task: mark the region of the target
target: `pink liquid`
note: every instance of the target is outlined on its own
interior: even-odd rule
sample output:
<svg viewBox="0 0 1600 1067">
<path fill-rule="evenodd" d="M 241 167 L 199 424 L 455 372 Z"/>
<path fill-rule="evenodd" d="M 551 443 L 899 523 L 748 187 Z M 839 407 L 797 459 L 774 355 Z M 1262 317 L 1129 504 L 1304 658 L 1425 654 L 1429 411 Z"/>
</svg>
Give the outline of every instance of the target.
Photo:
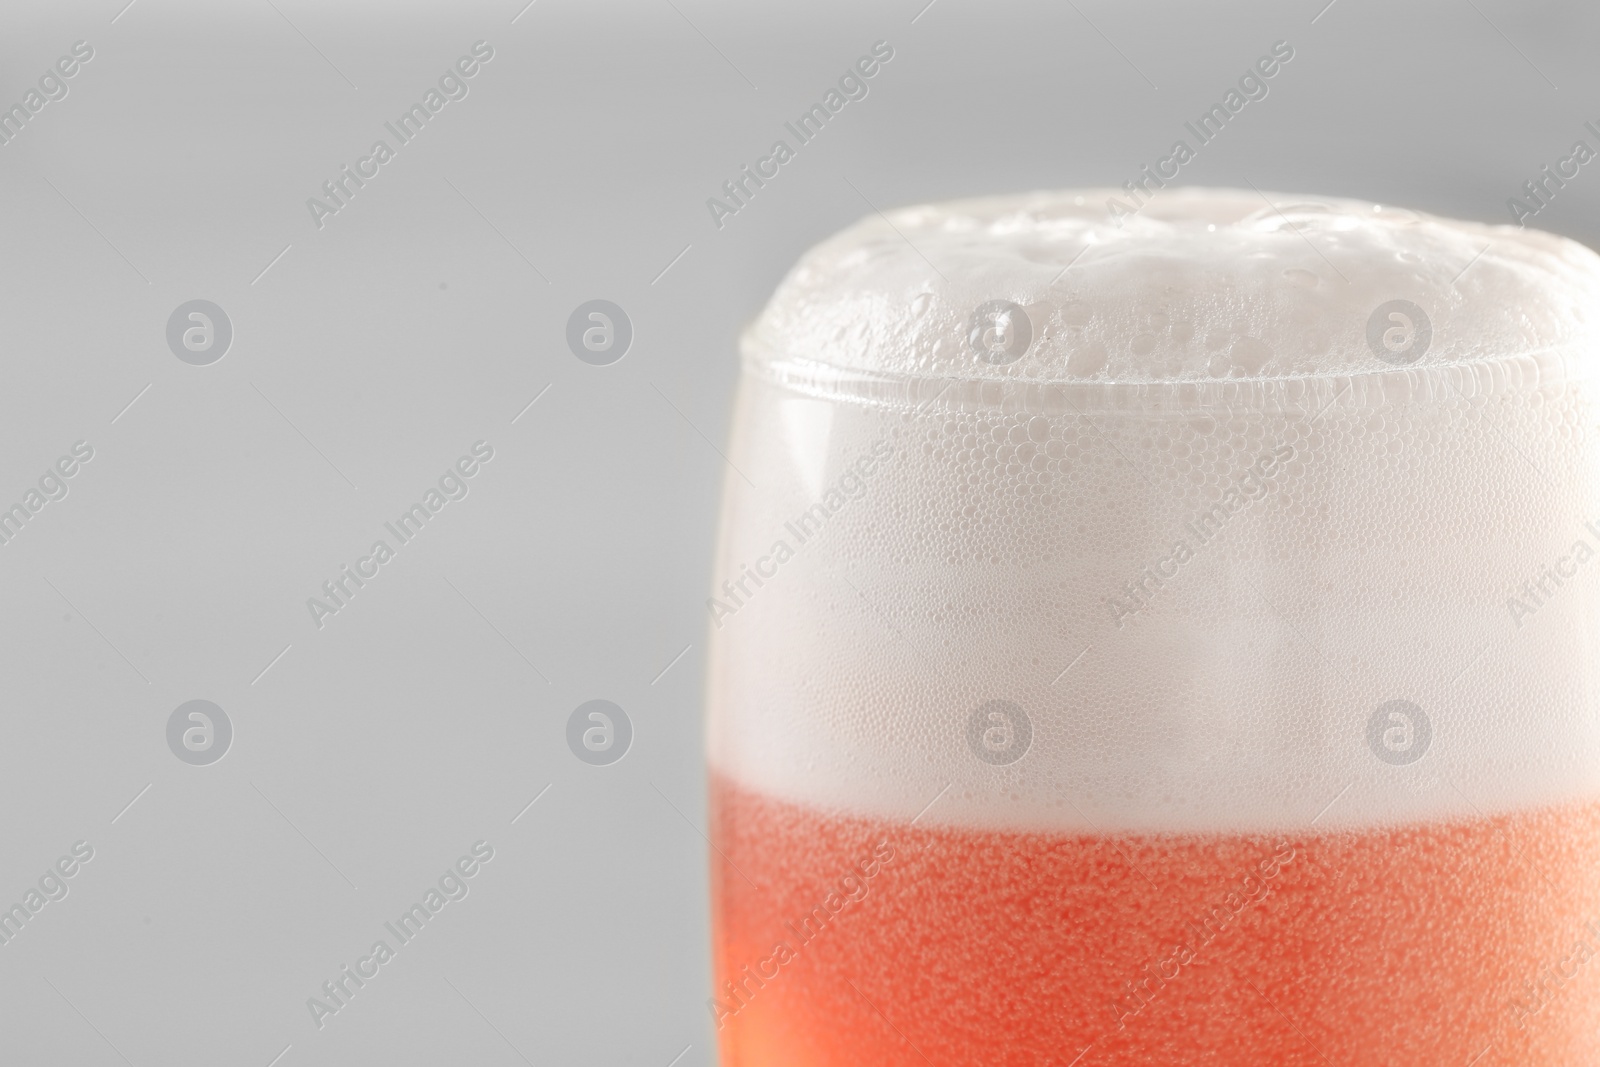
<svg viewBox="0 0 1600 1067">
<path fill-rule="evenodd" d="M 1600 804 L 1576 803 L 1503 816 L 1400 828 L 1282 835 L 1086 835 L 927 828 L 879 819 L 833 815 L 760 795 L 715 775 L 712 788 L 717 999 L 722 1062 L 730 1067 L 859 1067 L 863 1065 L 1286 1065 L 1595 1067 L 1600 1061 Z"/>
</svg>

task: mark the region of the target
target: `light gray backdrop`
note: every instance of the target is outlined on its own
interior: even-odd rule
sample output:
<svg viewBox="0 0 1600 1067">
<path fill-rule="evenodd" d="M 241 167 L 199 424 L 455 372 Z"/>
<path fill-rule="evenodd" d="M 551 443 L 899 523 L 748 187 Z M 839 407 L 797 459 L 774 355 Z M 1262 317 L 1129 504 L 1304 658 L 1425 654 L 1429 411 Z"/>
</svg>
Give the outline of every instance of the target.
<svg viewBox="0 0 1600 1067">
<path fill-rule="evenodd" d="M 713 1062 L 700 721 L 709 555 L 738 332 L 803 248 L 871 210 L 928 199 L 1130 179 L 1280 39 L 1296 57 L 1185 172 L 1191 182 L 1353 195 L 1481 219 L 1509 220 L 1505 201 L 1600 121 L 1600 19 L 1593 5 L 1476 0 L 1128 4 L 954 0 L 753 5 L 701 0 L 503 0 L 438 5 L 67 0 L 5 7 L 0 34 L 0 106 L 20 102 L 79 40 L 94 51 L 0 150 L 0 506 L 41 504 L 0 554 L 0 907 L 51 894 L 0 949 L 0 1062 L 101 1065 L 568 1064 L 700 1065 Z M 895 53 L 856 100 L 719 231 L 704 204 L 879 39 Z M 306 603 L 369 545 L 479 440 L 494 458 L 319 629 Z M 453 900 L 319 1028 L 306 1001 L 390 934 L 384 930 L 480 839 L 495 850 Z M 305 202 L 371 147 L 478 40 L 494 57 L 320 229 Z M 566 742 L 571 711 L 597 697 L 623 707 L 634 729 L 630 752 L 609 767 L 581 763 Z M 606 367 L 580 362 L 565 341 L 569 314 L 601 297 L 622 306 L 635 333 L 624 359 Z M 191 366 L 168 346 L 168 317 L 195 298 L 220 306 L 235 335 L 219 362 Z M 203 767 L 180 760 L 166 732 L 175 708 L 212 700 L 233 725 L 225 758 Z M 1593 243 L 1600 235 L 1600 162 L 1582 169 L 1535 221 Z M 80 840 L 94 849 L 69 880 L 45 875 Z M 60 481 L 46 473 L 81 440 L 94 456 Z"/>
</svg>

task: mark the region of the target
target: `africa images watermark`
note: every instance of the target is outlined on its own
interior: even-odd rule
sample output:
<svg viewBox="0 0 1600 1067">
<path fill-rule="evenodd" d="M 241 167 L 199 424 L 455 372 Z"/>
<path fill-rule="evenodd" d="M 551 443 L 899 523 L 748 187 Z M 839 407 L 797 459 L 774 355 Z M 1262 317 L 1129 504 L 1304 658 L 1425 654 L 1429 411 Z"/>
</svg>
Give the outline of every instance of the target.
<svg viewBox="0 0 1600 1067">
<path fill-rule="evenodd" d="M 767 155 L 757 159 L 753 167 L 743 164 L 737 176 L 721 184 L 725 200 L 715 197 L 707 198 L 706 205 L 715 227 L 722 230 L 725 218 L 737 214 L 753 197 L 756 191 L 778 175 L 782 166 L 796 157 L 798 147 L 806 145 L 819 134 L 827 123 L 841 112 L 848 102 L 865 99 L 869 92 L 869 81 L 894 57 L 894 49 L 887 41 L 879 40 L 873 44 L 869 55 L 863 55 L 838 79 L 837 88 L 830 88 L 819 103 L 814 104 L 793 122 L 785 122 L 784 126 L 797 142 L 793 147 L 784 139 L 775 140 Z"/>
<path fill-rule="evenodd" d="M 94 848 L 86 841 L 81 840 L 71 845 L 70 854 L 63 855 L 37 879 L 37 888 L 30 887 L 19 902 L 0 913 L 0 945 L 7 945 L 21 933 L 25 925 L 41 912 L 47 904 L 65 899 L 69 892 L 68 879 L 73 878 L 94 856 Z"/>
<path fill-rule="evenodd" d="M 866 491 L 868 478 L 880 463 L 894 453 L 894 448 L 881 438 L 872 443 L 865 454 L 848 464 L 819 500 L 793 519 L 784 523 L 784 531 L 795 541 L 792 546 L 786 538 L 777 538 L 766 555 L 757 558 L 753 565 L 743 563 L 738 577 L 724 580 L 721 585 L 722 597 L 707 598 L 707 607 L 716 628 L 721 629 L 723 617 L 735 614 L 749 603 L 765 582 L 777 576 L 781 566 L 796 555 L 797 549 L 818 533 L 829 519 L 839 513 L 851 499 L 859 497 Z"/>
<path fill-rule="evenodd" d="M 74 442 L 69 455 L 63 455 L 38 478 L 37 485 L 26 490 L 20 501 L 0 511 L 0 545 L 7 545 L 20 534 L 24 526 L 48 504 L 65 498 L 70 490 L 68 480 L 81 471 L 81 465 L 89 462 L 95 454 L 92 446 L 85 440 Z"/>
<path fill-rule="evenodd" d="M 1133 203 L 1129 203 L 1115 196 L 1108 198 L 1106 206 L 1111 219 L 1120 226 L 1124 218 L 1137 214 L 1167 182 L 1178 178 L 1181 168 L 1196 158 L 1200 149 L 1219 136 L 1228 123 L 1243 110 L 1249 102 L 1265 99 L 1269 92 L 1268 80 L 1274 77 L 1295 55 L 1293 47 L 1284 39 L 1272 44 L 1270 53 L 1262 56 L 1237 80 L 1237 88 L 1230 88 L 1219 103 L 1214 104 L 1198 118 L 1198 124 L 1186 121 L 1184 125 L 1197 143 L 1192 147 L 1184 137 L 1175 141 L 1167 155 L 1142 168 L 1138 177 L 1122 184 Z"/>
<path fill-rule="evenodd" d="M 0 146 L 8 144 L 51 102 L 64 100 L 70 91 L 67 80 L 73 78 L 94 56 L 94 50 L 86 40 L 80 40 L 71 45 L 70 54 L 63 55 L 37 79 L 38 88 L 28 88 L 20 101 L 0 111 Z"/>
<path fill-rule="evenodd" d="M 723 986 L 724 998 L 708 997 L 707 1006 L 719 1031 L 728 1019 L 734 1017 L 748 1005 L 765 985 L 779 977 L 782 967 L 799 958 L 801 948 L 820 935 L 824 928 L 852 904 L 858 903 L 868 895 L 870 881 L 896 858 L 895 848 L 886 838 L 877 843 L 867 857 L 852 866 L 851 872 L 841 877 L 836 888 L 831 890 L 797 922 L 788 920 L 784 925 L 794 940 L 779 940 L 768 955 L 754 964 L 741 967 L 738 979 L 725 980 Z"/>
<path fill-rule="evenodd" d="M 322 997 L 312 996 L 307 998 L 306 1004 L 316 1028 L 321 1031 L 327 1017 L 338 1014 L 368 982 L 378 976 L 381 967 L 395 958 L 399 948 L 409 944 L 448 903 L 464 900 L 470 891 L 469 881 L 495 856 L 494 848 L 486 840 L 479 840 L 437 879 L 437 886 L 429 886 L 419 902 L 414 903 L 398 919 L 382 924 L 395 941 L 393 946 L 384 937 L 374 941 L 368 954 L 357 959 L 354 966 L 344 965 L 336 977 L 321 984 Z"/>
<path fill-rule="evenodd" d="M 1125 983 L 1126 995 L 1112 998 L 1108 1007 L 1116 1028 L 1125 1029 L 1128 1020 L 1140 1014 L 1168 984 L 1180 976 L 1184 968 L 1194 965 L 1202 952 L 1249 906 L 1263 902 L 1273 891 L 1269 884 L 1296 855 L 1296 850 L 1288 840 L 1279 840 L 1272 854 L 1261 859 L 1254 870 L 1249 870 L 1218 900 L 1197 918 L 1186 919 L 1184 940 L 1173 943 L 1168 953 L 1149 962 L 1140 970 L 1140 979 L 1130 979 Z"/>
<path fill-rule="evenodd" d="M 1574 939 L 1571 951 L 1558 960 L 1548 962 L 1539 968 L 1533 979 L 1523 981 L 1524 997 L 1509 999 L 1507 1009 L 1513 1023 L 1520 1029 L 1526 1029 L 1530 1018 L 1538 1014 L 1560 997 L 1568 983 L 1576 979 L 1585 966 L 1600 950 L 1600 924 L 1591 918 L 1583 927 L 1585 935 Z"/>
<path fill-rule="evenodd" d="M 1596 151 L 1580 138 L 1572 144 L 1569 154 L 1558 159 L 1553 169 L 1548 163 L 1542 167 L 1540 175 L 1523 183 L 1522 190 L 1528 201 L 1513 197 L 1507 198 L 1506 205 L 1516 225 L 1526 227 L 1526 220 L 1536 215 L 1548 205 L 1567 182 L 1577 177 L 1581 167 L 1596 158 Z M 1585 121 L 1584 127 L 1599 140 L 1600 128 L 1592 121 Z"/>
<path fill-rule="evenodd" d="M 336 177 L 323 183 L 322 190 L 328 201 L 312 197 L 307 199 L 306 204 L 316 229 L 323 229 L 325 217 L 336 214 L 346 207 L 364 185 L 379 174 L 381 166 L 396 158 L 399 148 L 409 144 L 448 103 L 465 99 L 469 92 L 469 82 L 494 56 L 494 49 L 483 39 L 471 45 L 470 55 L 463 55 L 437 79 L 437 87 L 428 87 L 420 102 L 414 103 L 393 122 L 385 122 L 384 126 L 395 139 L 395 147 L 382 138 L 373 143 L 368 154 L 357 159 L 353 170 L 349 164 L 343 165 Z"/>
<path fill-rule="evenodd" d="M 1149 607 L 1166 582 L 1176 578 L 1182 566 L 1194 558 L 1195 551 L 1220 535 L 1230 519 L 1266 496 L 1274 478 L 1281 472 L 1281 466 L 1294 458 L 1297 452 L 1293 445 L 1285 443 L 1259 456 L 1254 464 L 1235 480 L 1210 507 L 1185 524 L 1184 530 L 1195 539 L 1194 547 L 1183 536 L 1176 539 L 1169 552 L 1124 586 L 1124 596 L 1106 597 L 1105 601 L 1119 629 L 1123 627 L 1125 619 Z"/>
<path fill-rule="evenodd" d="M 379 575 L 381 566 L 395 558 L 398 548 L 407 544 L 420 534 L 425 524 L 441 512 L 448 502 L 464 499 L 469 494 L 469 482 L 494 456 L 494 449 L 487 441 L 481 440 L 472 445 L 470 455 L 463 455 L 439 477 L 436 487 L 430 486 L 419 500 L 392 522 L 385 522 L 384 526 L 397 543 L 393 547 L 383 537 L 374 541 L 367 555 L 358 558 L 353 565 L 344 564 L 335 578 L 321 584 L 326 600 L 314 596 L 307 598 L 306 604 L 313 624 L 321 631 L 325 617 L 338 614 L 367 582 Z"/>
<path fill-rule="evenodd" d="M 1551 565 L 1543 567 L 1536 577 L 1522 584 L 1519 595 L 1514 594 L 1506 599 L 1507 609 L 1517 629 L 1521 628 L 1525 619 L 1534 614 L 1554 597 L 1565 581 L 1577 576 L 1578 568 L 1596 556 L 1596 548 L 1580 536 L 1573 544 L 1567 553 L 1557 558 Z M 1592 520 L 1585 524 L 1584 530 L 1600 545 L 1600 527 Z"/>
</svg>

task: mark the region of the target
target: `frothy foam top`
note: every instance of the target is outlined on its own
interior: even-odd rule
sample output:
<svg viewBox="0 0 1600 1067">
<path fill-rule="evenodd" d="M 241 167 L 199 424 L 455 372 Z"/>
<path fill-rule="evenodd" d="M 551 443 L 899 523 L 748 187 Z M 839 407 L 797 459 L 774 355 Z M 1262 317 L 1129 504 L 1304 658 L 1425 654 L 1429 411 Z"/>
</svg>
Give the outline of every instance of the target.
<svg viewBox="0 0 1600 1067">
<path fill-rule="evenodd" d="M 873 217 L 807 253 L 752 329 L 728 455 L 740 476 L 728 478 L 713 589 L 708 743 L 711 766 L 750 788 L 813 805 L 951 825 L 1110 831 L 1203 831 L 1374 825 L 1489 814 L 1600 794 L 1600 386 L 1589 373 L 1600 258 L 1561 238 L 1334 201 L 1204 192 L 1166 192 L 1120 229 L 1103 220 L 1104 191 L 979 200 Z"/>
<path fill-rule="evenodd" d="M 809 362 L 844 371 L 990 381 L 1150 383 L 1274 380 L 1387 371 L 1386 363 L 1420 369 L 1537 356 L 1547 379 L 1586 374 L 1595 340 L 1600 257 L 1573 241 L 1537 231 L 1451 220 L 1368 202 L 1232 190 L 1164 189 L 1134 214 L 1112 221 L 1106 204 L 1132 201 L 1121 189 L 1047 191 L 909 207 L 866 218 L 808 251 L 791 271 L 743 340 L 747 356 L 759 363 Z M 1423 311 L 1428 336 L 1379 363 L 1368 330 L 1375 311 L 1399 300 Z M 1404 323 L 1384 313 L 1377 337 L 1399 324 L 1388 344 L 1405 344 Z M 1027 321 L 994 322 L 1003 304 L 1020 308 Z"/>
</svg>

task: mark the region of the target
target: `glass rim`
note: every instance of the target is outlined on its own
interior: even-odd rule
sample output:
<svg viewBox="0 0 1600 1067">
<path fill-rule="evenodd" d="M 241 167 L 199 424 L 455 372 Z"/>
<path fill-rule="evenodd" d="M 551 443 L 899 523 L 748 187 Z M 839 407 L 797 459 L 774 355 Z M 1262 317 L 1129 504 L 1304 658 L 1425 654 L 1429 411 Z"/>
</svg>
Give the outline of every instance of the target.
<svg viewBox="0 0 1600 1067">
<path fill-rule="evenodd" d="M 1558 346 L 1504 356 L 1415 367 L 1386 366 L 1308 375 L 1247 378 L 1183 379 L 1126 382 L 1050 378 L 953 376 L 850 368 L 801 356 L 779 356 L 755 347 L 747 336 L 740 345 L 742 373 L 813 398 L 909 412 L 1039 413 L 1096 411 L 1154 415 L 1216 411 L 1314 415 L 1330 407 L 1363 410 L 1537 393 L 1587 382 L 1595 376 Z"/>
</svg>

